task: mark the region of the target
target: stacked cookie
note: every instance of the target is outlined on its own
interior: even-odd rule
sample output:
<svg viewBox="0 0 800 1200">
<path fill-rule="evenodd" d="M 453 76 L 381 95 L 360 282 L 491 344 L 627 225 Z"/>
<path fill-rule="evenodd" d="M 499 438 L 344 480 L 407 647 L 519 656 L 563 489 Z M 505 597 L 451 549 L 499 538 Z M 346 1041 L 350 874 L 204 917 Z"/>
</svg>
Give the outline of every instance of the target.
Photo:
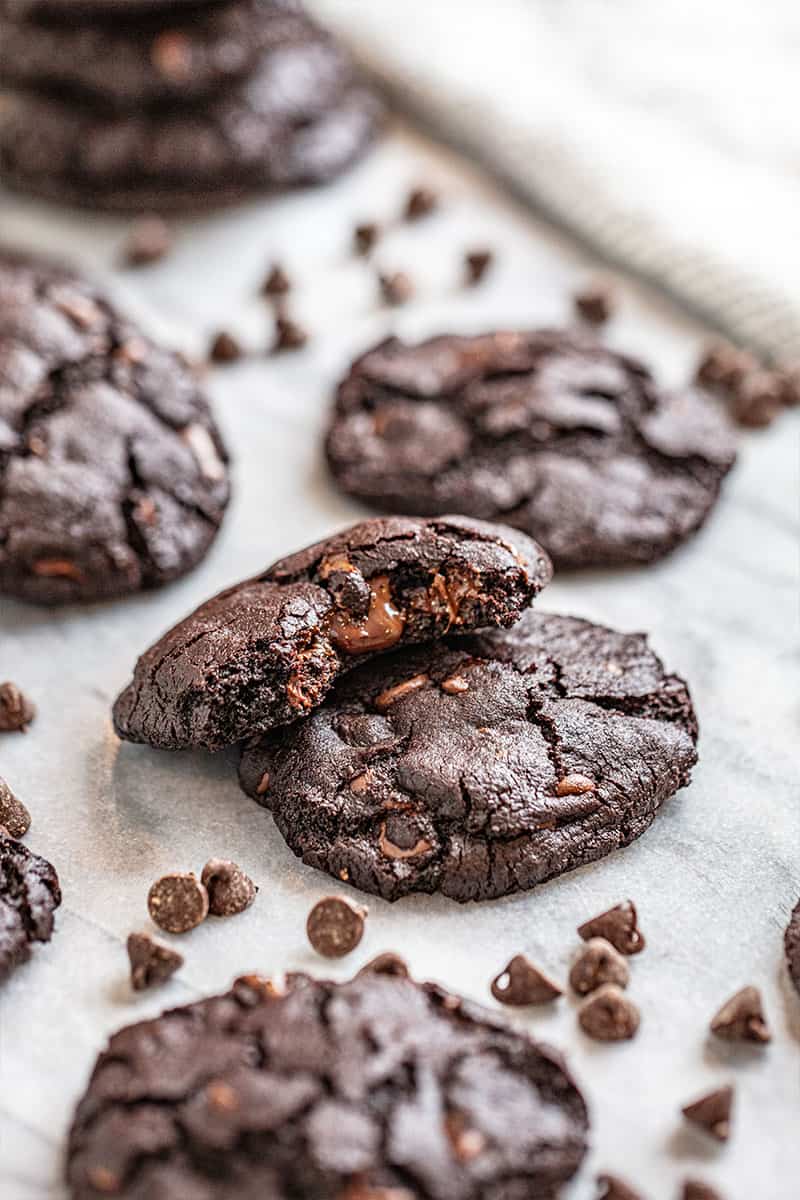
<svg viewBox="0 0 800 1200">
<path fill-rule="evenodd" d="M 375 133 L 380 108 L 374 96 L 357 81 L 348 55 L 291 0 L 0 0 L 0 81 L 8 90 L 0 95 L 0 169 L 4 180 L 29 192 L 91 207 L 128 210 L 203 207 L 233 201 L 255 189 L 325 182 L 336 175 L 361 153 Z"/>
</svg>

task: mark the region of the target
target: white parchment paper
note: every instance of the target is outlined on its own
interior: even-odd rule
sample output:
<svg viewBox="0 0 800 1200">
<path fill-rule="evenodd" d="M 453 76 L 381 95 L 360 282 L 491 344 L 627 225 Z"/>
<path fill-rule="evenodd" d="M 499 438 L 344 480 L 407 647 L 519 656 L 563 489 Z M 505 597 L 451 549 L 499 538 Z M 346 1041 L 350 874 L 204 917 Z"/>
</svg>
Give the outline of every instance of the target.
<svg viewBox="0 0 800 1200">
<path fill-rule="evenodd" d="M 635 1042 L 616 1046 L 593 1045 L 577 1028 L 573 999 L 513 1019 L 564 1050 L 592 1105 L 592 1153 L 567 1196 L 590 1200 L 597 1170 L 617 1171 L 653 1200 L 672 1200 L 686 1175 L 706 1178 L 729 1200 L 795 1200 L 800 1176 L 800 1006 L 782 964 L 782 929 L 800 890 L 794 651 L 797 634 L 797 417 L 788 414 L 767 432 L 747 436 L 716 516 L 691 544 L 653 569 L 561 575 L 541 606 L 648 632 L 669 666 L 689 678 L 702 723 L 701 758 L 692 786 L 673 800 L 644 838 L 623 852 L 529 893 L 478 906 L 419 896 L 392 906 L 372 898 L 366 936 L 351 958 L 331 967 L 314 957 L 303 936 L 307 910 L 333 883 L 294 859 L 265 813 L 238 790 L 233 755 L 171 754 L 118 744 L 109 724 L 109 707 L 141 650 L 205 596 L 363 514 L 327 479 L 319 448 L 332 385 L 353 354 L 392 329 L 409 336 L 559 321 L 569 315 L 568 292 L 593 266 L 445 152 L 399 130 L 365 164 L 333 187 L 182 223 L 174 253 L 160 265 L 135 273 L 116 269 L 125 223 L 0 197 L 0 238 L 7 243 L 64 253 L 103 278 L 152 330 L 193 353 L 223 324 L 257 349 L 270 339 L 268 315 L 256 292 L 271 259 L 281 259 L 296 285 L 295 312 L 314 334 L 307 351 L 277 360 L 263 356 L 213 373 L 208 383 L 234 459 L 235 497 L 219 540 L 200 569 L 167 590 L 106 605 L 47 612 L 0 597 L 0 679 L 11 678 L 33 696 L 40 714 L 28 734 L 0 740 L 0 769 L 34 813 L 27 844 L 57 865 L 65 892 L 55 938 L 0 993 L 0 1192 L 4 1200 L 61 1199 L 62 1155 L 71 1111 L 108 1034 L 122 1025 L 225 987 L 244 970 L 309 969 L 344 979 L 375 953 L 391 948 L 407 957 L 414 971 L 492 1005 L 487 984 L 514 952 L 525 951 L 561 979 L 577 946 L 576 924 L 627 895 L 638 903 L 649 948 L 632 963 L 631 994 L 642 1009 L 642 1028 Z M 237 859 L 262 887 L 254 907 L 232 921 L 211 920 L 176 943 L 187 957 L 183 972 L 159 991 L 135 997 L 128 987 L 124 937 L 149 926 L 145 902 L 149 884 L 164 871 L 199 869 L 211 854 Z M 388 234 L 375 257 L 383 268 L 409 270 L 418 285 L 416 302 L 392 314 L 378 308 L 372 270 L 348 254 L 354 222 L 394 217 L 410 184 L 431 180 L 446 196 L 440 215 Z M 651 357 L 667 382 L 683 379 L 696 353 L 700 331 L 640 291 L 625 286 L 609 340 Z M 707 1022 L 722 1000 L 749 981 L 761 986 L 775 1040 L 765 1050 L 735 1050 L 707 1039 Z M 733 1135 L 727 1148 L 711 1146 L 681 1124 L 679 1106 L 727 1080 L 737 1085 Z M 497 267 L 480 290 L 459 290 L 461 253 L 485 245 L 497 250 Z"/>
</svg>

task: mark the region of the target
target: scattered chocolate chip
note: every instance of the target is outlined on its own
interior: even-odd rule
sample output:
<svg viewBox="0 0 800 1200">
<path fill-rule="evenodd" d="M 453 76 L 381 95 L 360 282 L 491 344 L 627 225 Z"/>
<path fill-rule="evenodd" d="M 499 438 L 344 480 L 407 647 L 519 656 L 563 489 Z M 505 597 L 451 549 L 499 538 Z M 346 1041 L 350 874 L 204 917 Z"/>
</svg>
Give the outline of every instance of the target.
<svg viewBox="0 0 800 1200">
<path fill-rule="evenodd" d="M 123 260 L 125 265 L 132 267 L 148 265 L 158 261 L 165 257 L 171 249 L 172 239 L 169 227 L 161 217 L 153 215 L 139 217 L 131 226 L 123 251 Z"/>
<path fill-rule="evenodd" d="M 595 790 L 597 785 L 594 780 L 582 774 L 574 773 L 563 777 L 557 782 L 556 792 L 558 796 L 581 795 Z"/>
<path fill-rule="evenodd" d="M 215 858 L 208 861 L 204 867 L 201 876 L 201 882 L 208 892 L 208 909 L 211 914 L 224 917 L 239 914 L 253 903 L 258 889 L 249 876 L 235 862 Z"/>
<path fill-rule="evenodd" d="M 279 297 L 287 295 L 291 289 L 291 283 L 289 278 L 283 269 L 279 264 L 273 264 L 262 285 L 261 291 L 263 295 L 274 297 Z"/>
<path fill-rule="evenodd" d="M 165 982 L 183 965 L 184 959 L 181 954 L 146 933 L 131 933 L 127 940 L 127 951 L 130 964 L 131 987 L 138 992 Z"/>
<path fill-rule="evenodd" d="M 413 284 L 409 276 L 403 272 L 396 272 L 389 274 L 380 273 L 378 277 L 381 292 L 384 302 L 390 305 L 399 306 L 408 302 L 414 294 Z"/>
<path fill-rule="evenodd" d="M 734 390 L 749 373 L 758 368 L 758 360 L 747 351 L 740 349 L 726 341 L 719 340 L 706 345 L 696 369 L 695 377 L 697 382 L 711 388 L 726 391 Z"/>
<path fill-rule="evenodd" d="M 783 367 L 780 372 L 783 383 L 783 402 L 786 407 L 794 407 L 800 404 L 800 362 Z"/>
<path fill-rule="evenodd" d="M 612 984 L 604 984 L 592 993 L 583 1001 L 578 1010 L 578 1021 L 585 1033 L 596 1040 L 607 1041 L 627 1040 L 633 1038 L 638 1030 L 640 1022 L 639 1010 L 620 988 Z"/>
<path fill-rule="evenodd" d="M 0 776 L 0 827 L 4 828 L 11 837 L 15 839 L 22 838 L 27 832 L 31 823 L 31 816 L 25 805 L 18 799 L 4 779 Z"/>
<path fill-rule="evenodd" d="M 682 1113 L 687 1120 L 700 1127 L 720 1142 L 725 1142 L 729 1139 L 734 1090 L 732 1086 L 725 1086 L 709 1093 L 682 1108 Z"/>
<path fill-rule="evenodd" d="M 404 214 L 405 220 L 412 221 L 421 219 L 436 210 L 440 201 L 436 192 L 426 187 L 417 187 L 410 192 L 407 200 Z"/>
<path fill-rule="evenodd" d="M 464 257 L 465 279 L 467 286 L 476 286 L 483 280 L 495 260 L 493 251 L 485 250 L 467 252 Z"/>
<path fill-rule="evenodd" d="M 221 330 L 213 337 L 209 351 L 209 357 L 211 361 L 218 363 L 230 363 L 236 361 L 242 357 L 242 347 L 236 338 L 226 330 Z"/>
<path fill-rule="evenodd" d="M 637 926 L 637 914 L 634 902 L 627 900 L 580 925 L 577 931 L 582 939 L 587 941 L 591 938 L 598 937 L 603 938 L 609 942 L 622 954 L 631 955 L 641 952 L 645 946 L 645 940 Z"/>
<path fill-rule="evenodd" d="M 36 710 L 34 706 L 13 682 L 5 682 L 0 685 L 0 732 L 25 732 L 27 727 L 33 720 L 36 714 Z"/>
<path fill-rule="evenodd" d="M 275 319 L 275 337 L 272 349 L 273 353 L 296 350 L 305 346 L 308 340 L 308 334 L 301 326 L 289 318 L 285 314 L 279 313 Z"/>
<path fill-rule="evenodd" d="M 367 909 L 352 903 L 344 897 L 331 896 L 318 901 L 312 908 L 307 920 L 307 934 L 312 947 L 323 957 L 341 957 L 351 952 L 362 940 Z"/>
<path fill-rule="evenodd" d="M 771 1041 L 771 1035 L 764 1015 L 760 991 L 752 986 L 747 986 L 739 991 L 724 1004 L 715 1015 L 710 1024 L 711 1031 L 719 1037 L 731 1041 L 741 1041 L 764 1044 Z"/>
<path fill-rule="evenodd" d="M 358 975 L 369 972 L 407 978 L 409 975 L 409 968 L 403 959 L 393 952 L 384 952 L 366 964 L 358 973 Z"/>
<path fill-rule="evenodd" d="M 519 954 L 511 959 L 506 967 L 491 983 L 491 992 L 495 999 L 504 1004 L 512 1006 L 538 1005 L 552 1001 L 563 994 L 563 989 L 534 965 L 525 955 Z"/>
<path fill-rule="evenodd" d="M 601 325 L 607 322 L 613 312 L 614 304 L 614 298 L 612 290 L 607 284 L 596 281 L 588 284 L 576 293 L 573 298 L 574 307 L 578 315 L 584 320 L 593 325 Z"/>
<path fill-rule="evenodd" d="M 608 1173 L 604 1173 L 597 1176 L 597 1183 L 600 1191 L 596 1200 L 643 1200 L 641 1193 L 635 1190 L 617 1176 Z"/>
<path fill-rule="evenodd" d="M 689 1179 L 684 1182 L 680 1200 L 723 1200 L 720 1193 L 709 1185 L 701 1181 Z"/>
<path fill-rule="evenodd" d="M 759 368 L 746 374 L 735 389 L 731 398 L 731 410 L 735 419 L 740 425 L 751 428 L 763 428 L 772 423 L 784 404 L 784 383 L 779 373 Z"/>
<path fill-rule="evenodd" d="M 193 872 L 166 874 L 152 885 L 148 894 L 148 909 L 153 922 L 166 931 L 175 934 L 187 932 L 201 923 L 208 916 L 209 902 L 206 889 Z"/>
<path fill-rule="evenodd" d="M 360 256 L 367 257 L 371 252 L 378 240 L 380 231 L 378 226 L 375 222 L 359 224 L 355 227 L 353 238 L 354 251 Z"/>
<path fill-rule="evenodd" d="M 571 986 L 579 995 L 585 995 L 605 984 L 614 984 L 621 988 L 627 987 L 630 974 L 626 960 L 613 945 L 603 938 L 591 938 L 580 951 L 570 971 L 569 980 Z"/>
</svg>

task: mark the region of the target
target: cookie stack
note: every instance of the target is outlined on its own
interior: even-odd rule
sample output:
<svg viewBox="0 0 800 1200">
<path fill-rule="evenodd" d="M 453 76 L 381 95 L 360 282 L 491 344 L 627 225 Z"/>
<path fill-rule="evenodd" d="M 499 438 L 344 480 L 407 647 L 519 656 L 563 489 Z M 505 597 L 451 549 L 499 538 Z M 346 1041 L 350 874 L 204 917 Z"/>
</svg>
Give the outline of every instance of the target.
<svg viewBox="0 0 800 1200">
<path fill-rule="evenodd" d="M 358 82 L 348 55 L 291 0 L 0 0 L 0 81 L 7 90 L 0 94 L 0 169 L 4 181 L 38 195 L 90 207 L 126 210 L 195 208 L 232 202 L 256 189 L 327 182 L 364 151 L 375 132 L 380 109 L 376 98 Z"/>
</svg>

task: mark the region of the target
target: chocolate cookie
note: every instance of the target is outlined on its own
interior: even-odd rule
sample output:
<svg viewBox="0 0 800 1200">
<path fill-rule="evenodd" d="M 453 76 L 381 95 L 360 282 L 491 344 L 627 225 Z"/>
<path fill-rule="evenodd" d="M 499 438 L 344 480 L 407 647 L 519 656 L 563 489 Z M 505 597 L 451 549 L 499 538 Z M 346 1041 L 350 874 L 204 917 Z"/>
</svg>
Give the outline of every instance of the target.
<svg viewBox="0 0 800 1200">
<path fill-rule="evenodd" d="M 166 748 L 204 747 L 216 750 L 302 716 L 321 703 L 338 676 L 367 656 L 402 643 L 425 641 L 453 630 L 467 631 L 486 626 L 513 624 L 550 578 L 550 564 L 538 545 L 515 531 L 458 517 L 434 519 L 395 518 L 366 521 L 273 564 L 264 573 L 218 594 L 167 633 L 138 660 L 132 682 L 114 704 L 114 721 L 119 737 Z"/>
<path fill-rule="evenodd" d="M 323 96 L 329 95 L 332 83 L 349 81 L 353 74 L 347 56 L 307 18 L 293 0 L 228 0 L 143 13 L 114 12 L 103 18 L 75 22 L 73 10 L 20 17 L 11 0 L 0 0 L 0 79 L 17 86 L 73 92 L 108 106 L 131 106 L 202 98 L 244 77 L 268 54 L 274 92 L 286 106 L 299 96 L 307 104 L 308 89 L 315 83 Z"/>
<path fill-rule="evenodd" d="M 33 942 L 49 942 L 53 931 L 53 913 L 62 901 L 57 873 L 48 861 L 34 854 L 23 845 L 0 830 L 0 983 L 16 968 L 29 959 Z"/>
<path fill-rule="evenodd" d="M 342 490 L 382 509 L 430 514 L 455 510 L 486 519 L 499 519 L 536 535 L 560 567 L 649 562 L 668 552 L 692 534 L 708 516 L 735 456 L 727 422 L 711 400 L 699 393 L 666 394 L 657 388 L 646 366 L 609 350 L 591 336 L 565 331 L 498 333 L 469 338 L 444 336 L 413 346 L 389 338 L 355 362 L 339 388 L 326 450 L 331 469 Z"/>
<path fill-rule="evenodd" d="M 796 989 L 800 994 L 800 902 L 799 900 L 793 911 L 788 925 L 785 932 L 784 941 L 787 963 L 790 976 Z"/>
<path fill-rule="evenodd" d="M 227 457 L 204 397 L 186 366 L 173 354 L 157 346 L 115 310 L 96 287 L 60 267 L 0 253 L 0 591 L 49 605 L 109 597 L 161 584 L 185 573 L 203 557 L 219 526 L 228 500 Z"/>
<path fill-rule="evenodd" d="M 588 1122 L 585 1103 L 559 1055 L 482 1009 L 431 984 L 419 985 L 406 976 L 400 963 L 388 974 L 376 962 L 344 985 L 291 975 L 284 993 L 256 975 L 238 979 L 230 992 L 120 1030 L 99 1057 L 70 1133 L 67 1172 L 73 1200 L 94 1200 L 109 1193 L 124 1200 L 256 1200 L 416 1200 L 554 1200 L 584 1157 Z"/>
<path fill-rule="evenodd" d="M 269 808 L 291 849 L 308 864 L 390 901 L 413 892 L 439 892 L 461 901 L 493 898 L 530 887 L 628 844 L 649 826 L 662 803 L 688 782 L 695 759 L 696 721 L 687 687 L 679 677 L 667 674 L 642 634 L 622 634 L 578 619 L 530 612 L 514 628 L 399 651 L 356 669 L 340 682 L 322 707 L 304 722 L 261 739 L 243 752 L 239 774 L 244 791 Z"/>
<path fill-rule="evenodd" d="M 28 192 L 71 203 L 121 211 L 201 208 L 234 201 L 257 189 L 323 183 L 333 178 L 361 154 L 376 132 L 380 106 L 374 94 L 355 83 L 344 85 L 337 51 L 324 41 L 291 45 L 266 56 L 253 74 L 221 91 L 200 106 L 184 105 L 120 113 L 102 113 L 53 94 L 8 93 L 0 98 L 0 169 L 6 182 Z"/>
</svg>

